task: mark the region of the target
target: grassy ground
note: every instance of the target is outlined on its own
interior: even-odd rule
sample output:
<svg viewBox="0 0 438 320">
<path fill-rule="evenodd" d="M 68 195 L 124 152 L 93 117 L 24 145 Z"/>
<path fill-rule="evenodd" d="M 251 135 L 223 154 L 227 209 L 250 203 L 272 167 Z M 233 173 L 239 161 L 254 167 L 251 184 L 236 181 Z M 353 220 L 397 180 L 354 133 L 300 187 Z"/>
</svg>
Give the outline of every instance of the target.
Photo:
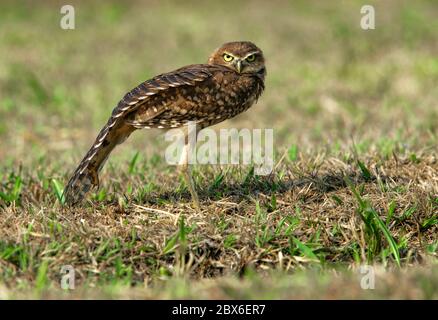
<svg viewBox="0 0 438 320">
<path fill-rule="evenodd" d="M 359 29 L 361 1 L 272 3 L 264 2 L 143 2 L 92 4 L 85 1 L 71 1 L 76 10 L 76 30 L 59 29 L 61 2 L 50 1 L 35 5 L 30 2 L 15 3 L 2 1 L 0 13 L 0 263 L 0 298 L 11 298 L 325 298 L 438 298 L 438 121 L 438 24 L 438 6 L 432 1 L 376 1 L 376 30 L 366 31 Z M 165 144 L 162 131 L 140 131 L 114 152 L 101 175 L 102 187 L 82 208 L 67 209 L 59 203 L 61 189 L 123 93 L 147 78 L 186 64 L 204 62 L 210 52 L 224 41 L 250 39 L 263 49 L 268 60 L 266 90 L 258 104 L 249 111 L 215 128 L 274 128 L 276 167 L 270 176 L 254 176 L 252 166 L 195 166 L 194 172 L 203 208 L 199 214 L 192 209 L 189 193 L 178 170 L 164 161 Z M 75 267 L 76 289 L 67 292 L 60 290 L 61 268 L 67 264 Z M 362 290 L 359 265 L 375 265 L 375 290 Z"/>
</svg>

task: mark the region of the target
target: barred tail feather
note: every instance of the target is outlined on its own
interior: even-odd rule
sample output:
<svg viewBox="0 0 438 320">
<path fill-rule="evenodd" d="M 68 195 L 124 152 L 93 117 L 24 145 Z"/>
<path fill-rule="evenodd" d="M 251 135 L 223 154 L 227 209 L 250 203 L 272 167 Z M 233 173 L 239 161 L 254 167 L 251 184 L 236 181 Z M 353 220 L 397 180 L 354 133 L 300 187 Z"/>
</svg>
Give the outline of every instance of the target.
<svg viewBox="0 0 438 320">
<path fill-rule="evenodd" d="M 92 146 L 78 166 L 77 168 L 68 182 L 64 190 L 65 201 L 67 205 L 75 205 L 82 201 L 85 196 L 92 187 L 99 187 L 99 179 L 98 175 L 109 155 L 116 145 L 121 143 L 136 129 L 126 124 L 122 124 L 117 126 L 109 126 L 111 119 L 100 132 Z"/>
</svg>

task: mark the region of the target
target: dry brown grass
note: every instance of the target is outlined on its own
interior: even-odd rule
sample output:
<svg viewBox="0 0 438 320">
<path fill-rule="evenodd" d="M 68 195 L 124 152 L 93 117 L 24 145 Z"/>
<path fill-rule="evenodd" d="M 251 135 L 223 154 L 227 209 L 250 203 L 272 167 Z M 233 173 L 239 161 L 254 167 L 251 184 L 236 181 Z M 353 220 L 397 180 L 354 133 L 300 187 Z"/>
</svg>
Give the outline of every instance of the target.
<svg viewBox="0 0 438 320">
<path fill-rule="evenodd" d="M 437 214 L 438 162 L 434 155 L 424 155 L 414 161 L 394 157 L 390 159 L 369 158 L 366 162 L 373 176 L 366 180 L 354 161 L 342 161 L 336 158 L 320 156 L 316 166 L 312 159 L 304 157 L 294 164 L 280 164 L 274 176 L 251 180 L 244 185 L 240 179 L 242 168 L 229 172 L 217 190 L 208 190 L 208 183 L 218 172 L 205 170 L 201 182 L 202 189 L 201 198 L 203 209 L 200 214 L 193 210 L 187 192 L 172 191 L 176 181 L 171 174 L 158 177 L 168 190 L 154 192 L 141 201 L 131 196 L 111 202 L 93 202 L 84 208 L 69 210 L 57 204 L 50 207 L 38 204 L 56 202 L 54 195 L 42 189 L 38 182 L 29 183 L 29 190 L 21 196 L 21 205 L 3 207 L 0 228 L 3 253 L 8 245 L 20 250 L 0 261 L 4 274 L 4 285 L 13 288 L 24 282 L 36 283 L 41 261 L 48 261 L 47 276 L 55 284 L 61 278 L 60 269 L 62 265 L 73 265 L 77 273 L 77 284 L 95 285 L 115 278 L 122 283 L 145 283 L 156 287 L 158 280 L 171 276 L 201 279 L 237 274 L 244 275 L 250 270 L 264 273 L 269 270 L 293 271 L 304 267 L 323 266 L 356 267 L 365 262 L 395 266 L 383 234 L 378 235 L 382 245 L 369 258 L 370 248 L 366 238 L 365 227 L 357 212 L 358 204 L 345 180 L 345 175 L 351 179 L 364 198 L 369 200 L 384 222 L 387 218 L 388 208 L 394 203 L 394 213 L 387 226 L 398 244 L 403 266 L 422 264 L 433 252 L 425 250 L 436 242 L 437 224 L 424 225 Z M 316 260 L 297 248 L 292 241 L 294 237 L 308 246 L 316 256 Z M 185 238 L 181 238 L 181 217 L 184 218 Z M 22 265 L 20 254 L 28 261 Z"/>
</svg>

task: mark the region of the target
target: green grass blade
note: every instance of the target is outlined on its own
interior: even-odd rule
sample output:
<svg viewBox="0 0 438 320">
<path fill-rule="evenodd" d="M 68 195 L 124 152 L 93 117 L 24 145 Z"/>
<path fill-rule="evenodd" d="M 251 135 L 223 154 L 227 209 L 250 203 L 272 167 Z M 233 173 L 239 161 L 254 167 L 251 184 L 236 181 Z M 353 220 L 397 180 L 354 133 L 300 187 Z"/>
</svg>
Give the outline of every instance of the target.
<svg viewBox="0 0 438 320">
<path fill-rule="evenodd" d="M 357 160 L 358 165 L 362 173 L 363 178 L 367 181 L 371 180 L 372 175 L 371 174 L 369 170 L 365 165 L 364 163 L 359 160 Z"/>
<path fill-rule="evenodd" d="M 52 179 L 52 185 L 56 196 L 58 200 L 61 204 L 64 204 L 65 202 L 65 196 L 63 192 L 63 189 L 61 185 L 56 179 Z"/>
<path fill-rule="evenodd" d="M 139 152 L 137 151 L 131 160 L 129 166 L 129 171 L 128 169 L 129 174 L 131 174 L 135 172 L 135 168 L 137 161 L 138 163 L 139 156 Z"/>
<path fill-rule="evenodd" d="M 401 265 L 400 256 L 397 244 L 386 225 L 380 218 L 377 213 L 374 209 L 370 208 L 369 211 L 373 217 L 377 224 L 380 229 L 385 236 L 388 242 L 394 257 L 397 264 L 399 268 Z"/>
<path fill-rule="evenodd" d="M 320 262 L 319 258 L 316 256 L 312 249 L 297 239 L 298 238 L 293 237 L 293 241 L 298 248 L 304 255 L 310 259 L 315 261 Z"/>
</svg>

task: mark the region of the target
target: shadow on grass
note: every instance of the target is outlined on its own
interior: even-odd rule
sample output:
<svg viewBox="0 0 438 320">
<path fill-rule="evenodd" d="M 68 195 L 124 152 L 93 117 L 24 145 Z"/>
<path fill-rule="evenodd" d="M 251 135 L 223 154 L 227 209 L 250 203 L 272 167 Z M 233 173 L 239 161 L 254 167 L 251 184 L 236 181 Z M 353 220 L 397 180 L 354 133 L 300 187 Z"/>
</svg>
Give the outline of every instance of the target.
<svg viewBox="0 0 438 320">
<path fill-rule="evenodd" d="M 366 182 L 371 183 L 377 179 L 373 176 L 365 178 L 357 172 L 336 172 L 319 175 L 303 175 L 298 178 L 289 177 L 285 177 L 281 179 L 271 176 L 254 176 L 241 183 L 234 181 L 223 183 L 218 186 L 208 186 L 203 183 L 196 186 L 201 203 L 207 201 L 214 201 L 226 198 L 237 202 L 262 195 L 269 197 L 273 195 L 279 196 L 291 192 L 299 192 L 302 190 L 312 191 L 313 195 L 321 195 L 346 188 L 348 188 L 346 180 L 352 181 L 354 185 L 359 185 Z M 142 200 L 142 204 L 155 205 L 165 202 L 173 202 L 178 201 L 191 202 L 191 196 L 186 187 L 181 190 L 167 191 L 153 195 L 151 194 L 145 195 Z M 383 181 L 388 180 L 389 176 L 383 179 Z"/>
</svg>

